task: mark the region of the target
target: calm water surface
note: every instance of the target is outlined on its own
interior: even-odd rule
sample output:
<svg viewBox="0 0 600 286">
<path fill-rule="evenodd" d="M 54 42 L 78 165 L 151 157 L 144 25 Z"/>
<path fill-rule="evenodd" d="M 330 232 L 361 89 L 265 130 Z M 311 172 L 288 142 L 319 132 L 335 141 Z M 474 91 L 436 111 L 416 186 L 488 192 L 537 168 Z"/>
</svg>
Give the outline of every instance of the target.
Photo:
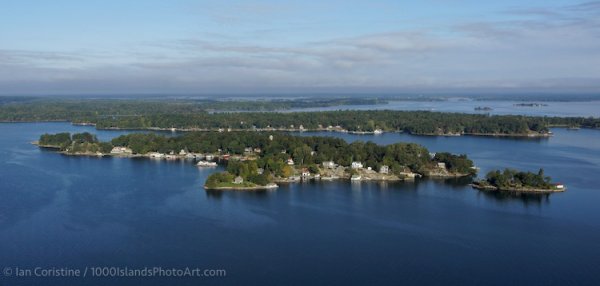
<svg viewBox="0 0 600 286">
<path fill-rule="evenodd" d="M 497 101 L 491 100 L 481 101 L 469 99 L 450 99 L 442 101 L 391 101 L 386 104 L 370 105 L 349 105 L 300 109 L 296 109 L 291 111 L 360 110 L 375 110 L 379 109 L 396 110 L 419 110 L 445 112 L 474 113 L 500 115 L 519 115 L 542 116 L 577 117 L 579 116 L 588 117 L 600 117 L 600 101 L 579 101 L 557 102 L 540 102 L 548 105 L 547 106 L 533 107 L 515 106 L 515 104 L 522 103 L 530 103 L 532 102 L 514 101 Z M 491 107 L 492 111 L 475 111 L 475 107 Z"/>
<path fill-rule="evenodd" d="M 227 277 L 166 280 L 144 278 L 143 284 L 212 285 L 329 285 L 333 284 L 369 285 L 599 285 L 600 261 L 600 176 L 600 130 L 568 131 L 556 128 L 553 139 L 521 140 L 477 137 L 423 137 L 400 134 L 365 136 L 331 133 L 303 133 L 342 137 L 347 140 L 370 140 L 383 144 L 405 141 L 423 144 L 431 150 L 468 153 L 484 173 L 493 168 L 511 167 L 535 171 L 542 165 L 548 174 L 569 186 L 568 192 L 547 196 L 502 196 L 472 190 L 460 180 L 378 184 L 325 182 L 283 186 L 276 191 L 207 193 L 201 188 L 206 177 L 215 170 L 198 169 L 189 162 L 161 162 L 139 159 L 69 157 L 41 150 L 29 144 L 43 133 L 93 131 L 105 140 L 126 132 L 102 131 L 60 123 L 35 123 L 31 124 L 0 124 L 0 267 L 21 267 L 152 266 L 227 269 Z M 0 275 L 0 285 L 141 284 L 133 279 L 24 279 Z"/>
</svg>

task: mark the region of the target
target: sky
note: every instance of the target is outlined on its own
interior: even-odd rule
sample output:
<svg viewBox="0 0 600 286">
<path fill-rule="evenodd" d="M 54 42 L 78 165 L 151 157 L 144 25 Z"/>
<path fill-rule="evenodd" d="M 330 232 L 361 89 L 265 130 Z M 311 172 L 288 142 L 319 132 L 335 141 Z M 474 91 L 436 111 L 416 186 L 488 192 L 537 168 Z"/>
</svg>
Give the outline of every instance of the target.
<svg viewBox="0 0 600 286">
<path fill-rule="evenodd" d="M 600 1 L 530 0 L 483 1 L 479 0 L 357 1 L 278 1 L 104 0 L 0 1 L 0 94 L 176 94 L 349 92 L 596 92 L 600 91 Z"/>
</svg>

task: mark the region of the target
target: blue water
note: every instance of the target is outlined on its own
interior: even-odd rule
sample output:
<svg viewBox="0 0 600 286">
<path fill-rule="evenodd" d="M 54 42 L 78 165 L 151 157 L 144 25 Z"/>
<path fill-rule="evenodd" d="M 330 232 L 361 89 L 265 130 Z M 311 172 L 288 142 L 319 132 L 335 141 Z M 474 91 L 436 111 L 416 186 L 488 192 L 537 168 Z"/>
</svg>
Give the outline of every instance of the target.
<svg viewBox="0 0 600 286">
<path fill-rule="evenodd" d="M 488 100 L 482 101 L 470 99 L 459 99 L 451 98 L 451 99 L 440 101 L 390 101 L 386 104 L 368 105 L 348 105 L 299 109 L 295 109 L 290 111 L 322 111 L 345 110 L 405 110 L 409 111 L 416 110 L 443 112 L 474 113 L 483 114 L 504 115 L 554 116 L 565 117 L 600 117 L 600 100 L 590 101 L 542 102 L 548 106 L 533 107 L 515 106 L 516 104 L 525 102 L 519 101 L 508 101 Z M 491 107 L 492 111 L 476 111 L 475 107 Z"/>
<path fill-rule="evenodd" d="M 202 188 L 205 177 L 216 170 L 198 169 L 189 162 L 172 162 L 137 159 L 67 157 L 40 149 L 28 143 L 43 133 L 92 131 L 106 140 L 127 132 L 97 131 L 90 127 L 78 127 L 63 123 L 0 124 L 0 267 L 44 267 L 129 266 L 195 267 L 227 270 L 227 277 L 175 279 L 133 278 L 21 278 L 0 276 L 0 285 L 102 285 L 123 284 L 186 285 L 479 285 L 598 285 L 600 281 L 600 207 L 600 131 L 555 129 L 553 139 L 523 140 L 476 137 L 426 137 L 387 133 L 379 136 L 366 136 L 323 132 L 319 135 L 339 136 L 347 140 L 371 140 L 384 145 L 400 141 L 421 143 L 433 151 L 448 151 L 469 154 L 483 173 L 494 168 L 511 167 L 536 171 L 540 166 L 556 180 L 564 182 L 569 188 L 568 192 L 546 196 L 507 196 L 475 191 L 460 180 L 439 181 L 431 180 L 408 183 L 364 183 L 356 184 L 333 182 L 295 184 L 267 192 L 205 192 Z"/>
</svg>

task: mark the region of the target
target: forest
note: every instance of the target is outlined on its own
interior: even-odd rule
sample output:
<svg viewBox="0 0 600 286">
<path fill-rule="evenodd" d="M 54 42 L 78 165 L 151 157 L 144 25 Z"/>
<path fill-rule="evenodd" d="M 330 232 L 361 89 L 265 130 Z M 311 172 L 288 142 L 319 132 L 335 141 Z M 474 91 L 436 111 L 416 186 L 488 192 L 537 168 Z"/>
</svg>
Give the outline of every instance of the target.
<svg viewBox="0 0 600 286">
<path fill-rule="evenodd" d="M 493 116 L 482 114 L 470 114 L 417 111 L 393 111 L 387 110 L 353 111 L 291 112 L 214 112 L 218 110 L 284 110 L 288 108 L 344 104 L 365 104 L 373 102 L 356 99 L 341 99 L 316 101 L 312 102 L 296 100 L 266 101 L 234 101 L 180 100 L 165 101 L 155 100 L 63 100 L 34 100 L 0 105 L 0 121 L 7 122 L 40 121 L 69 121 L 75 123 L 95 124 L 98 129 L 136 129 L 171 128 L 197 130 L 228 128 L 239 130 L 269 129 L 290 130 L 297 130 L 301 127 L 306 130 L 323 130 L 329 127 L 338 130 L 345 130 L 353 132 L 372 132 L 376 130 L 410 133 L 420 135 L 452 135 L 463 134 L 486 135 L 545 135 L 553 126 L 600 128 L 600 118 L 568 117 L 536 117 L 511 115 Z"/>
<path fill-rule="evenodd" d="M 323 162 L 330 161 L 345 167 L 356 161 L 361 162 L 367 167 L 377 170 L 383 165 L 389 166 L 392 172 L 411 171 L 417 173 L 423 173 L 432 168 L 439 162 L 444 162 L 450 172 L 474 174 L 473 162 L 465 155 L 456 155 L 448 153 L 431 154 L 425 147 L 412 143 L 397 143 L 384 146 L 369 142 L 356 141 L 350 144 L 339 138 L 311 136 L 313 137 L 295 136 L 284 133 L 270 132 L 191 132 L 176 136 L 166 136 L 153 133 L 134 133 L 117 137 L 108 142 L 100 142 L 90 133 L 73 134 L 65 133 L 41 135 L 39 144 L 43 146 L 54 146 L 65 152 L 95 152 L 108 153 L 115 146 L 131 148 L 134 154 L 146 154 L 152 152 L 168 153 L 183 150 L 189 153 L 213 154 L 248 155 L 256 160 L 249 165 L 228 165 L 229 170 L 238 175 L 242 174 L 249 175 L 242 168 L 264 169 L 265 173 L 283 177 L 288 175 L 287 160 L 291 158 L 297 166 L 314 169 Z"/>
<path fill-rule="evenodd" d="M 528 188 L 549 189 L 553 187 L 551 183 L 551 177 L 545 176 L 543 168 L 539 170 L 538 173 L 518 171 L 510 169 L 506 169 L 503 171 L 498 170 L 490 171 L 486 176 L 485 182 L 490 185 L 501 189 L 514 188 Z"/>
</svg>

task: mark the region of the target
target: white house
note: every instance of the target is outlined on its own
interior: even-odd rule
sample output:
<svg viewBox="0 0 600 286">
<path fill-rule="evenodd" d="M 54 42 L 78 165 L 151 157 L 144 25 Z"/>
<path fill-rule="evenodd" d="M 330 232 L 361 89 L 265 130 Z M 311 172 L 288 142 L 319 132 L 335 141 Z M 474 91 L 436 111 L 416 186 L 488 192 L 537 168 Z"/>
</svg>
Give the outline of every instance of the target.
<svg viewBox="0 0 600 286">
<path fill-rule="evenodd" d="M 287 164 L 290 165 L 294 165 L 294 160 L 291 158 L 290 157 L 287 161 Z"/>
<path fill-rule="evenodd" d="M 325 161 L 327 162 L 323 162 L 322 164 L 324 168 L 333 169 L 337 167 L 337 163 L 336 165 L 333 161 Z"/>
<path fill-rule="evenodd" d="M 244 180 L 243 179 L 242 177 L 238 176 L 234 179 L 233 183 L 236 184 L 242 184 Z"/>
<path fill-rule="evenodd" d="M 561 183 L 557 183 L 556 185 L 555 183 L 555 188 L 558 189 L 564 189 L 564 185 Z"/>
<path fill-rule="evenodd" d="M 148 153 L 148 155 L 150 158 L 160 159 L 165 157 L 165 155 L 161 153 L 157 152 L 152 152 Z"/>
<path fill-rule="evenodd" d="M 181 149 L 179 153 L 179 155 L 183 156 L 187 155 L 187 152 L 183 149 Z"/>
<path fill-rule="evenodd" d="M 380 171 L 378 171 L 382 174 L 389 174 L 389 166 L 385 165 L 383 165 L 380 167 Z"/>
<path fill-rule="evenodd" d="M 354 169 L 361 169 L 363 168 L 363 164 L 360 162 L 352 162 L 351 164 L 351 168 Z"/>
<path fill-rule="evenodd" d="M 445 169 L 446 169 L 446 164 L 444 162 L 440 162 L 438 163 L 437 164 L 438 168 Z"/>
<path fill-rule="evenodd" d="M 113 154 L 118 154 L 116 155 L 125 154 L 132 154 L 133 152 L 130 148 L 124 147 L 113 147 L 110 153 Z"/>
</svg>

